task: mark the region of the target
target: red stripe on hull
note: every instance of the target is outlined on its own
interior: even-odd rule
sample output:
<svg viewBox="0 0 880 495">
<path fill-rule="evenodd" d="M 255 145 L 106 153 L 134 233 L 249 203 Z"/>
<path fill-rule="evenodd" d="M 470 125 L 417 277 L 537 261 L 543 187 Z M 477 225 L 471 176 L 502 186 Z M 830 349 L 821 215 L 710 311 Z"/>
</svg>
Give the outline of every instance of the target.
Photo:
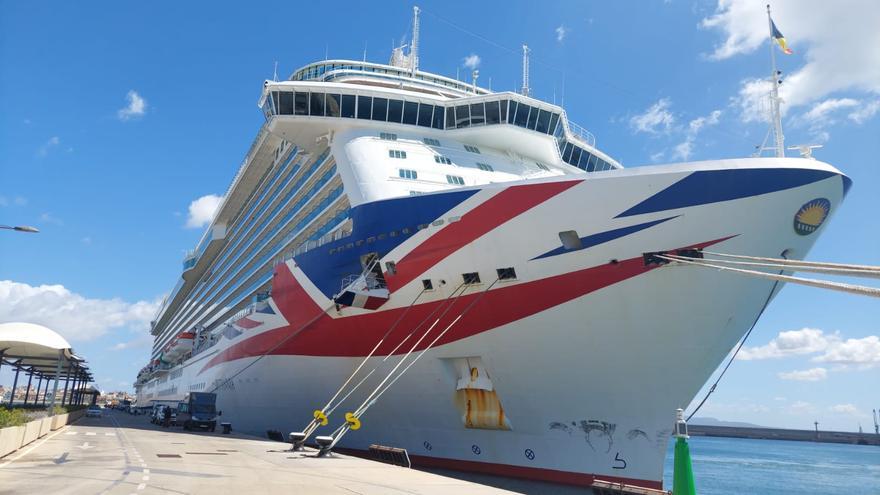
<svg viewBox="0 0 880 495">
<path fill-rule="evenodd" d="M 596 479 L 617 483 L 621 483 L 658 490 L 662 490 L 662 481 L 634 479 L 630 478 L 565 471 L 494 463 L 415 455 L 409 454 L 413 466 L 455 470 L 455 471 L 474 472 L 499 476 L 560 484 L 589 487 Z M 359 457 L 370 458 L 369 452 L 364 450 L 343 448 L 336 447 L 334 451 Z"/>
<path fill-rule="evenodd" d="M 509 187 L 462 216 L 458 222 L 452 223 L 435 234 L 414 249 L 397 262 L 395 275 L 385 274 L 389 290 L 393 292 L 402 287 L 451 254 L 500 225 L 558 194 L 582 182 L 578 180 L 574 181 L 555 182 L 532 185 L 522 185 Z"/>
<path fill-rule="evenodd" d="M 323 311 L 304 290 L 285 264 L 280 264 L 276 269 L 272 292 L 275 302 L 290 325 L 261 333 L 231 346 L 212 358 L 201 371 L 223 362 L 265 354 L 355 357 L 366 356 L 388 329 L 406 310 L 406 306 L 368 314 L 334 319 L 325 314 L 319 317 Z M 646 266 L 642 256 L 610 264 L 601 265 L 530 282 L 495 288 L 484 295 L 436 345 L 442 345 L 478 334 L 526 317 L 657 268 L 657 265 Z M 446 301 L 442 300 L 414 306 L 376 353 L 380 356 L 391 352 L 401 339 Z M 434 337 L 481 294 L 482 286 L 478 286 L 459 298 L 432 332 Z M 423 326 L 415 330 L 414 342 L 437 317 L 431 316 Z M 687 247 L 703 248 L 730 238 L 726 237 Z M 415 350 L 423 350 L 432 340 L 429 335 Z M 397 353 L 405 353 L 409 346 L 401 346 Z M 315 319 L 306 329 L 302 326 Z M 291 332 L 301 332 L 291 338 Z M 285 337 L 290 339 L 278 346 Z M 443 315 L 443 309 L 436 312 Z"/>
</svg>

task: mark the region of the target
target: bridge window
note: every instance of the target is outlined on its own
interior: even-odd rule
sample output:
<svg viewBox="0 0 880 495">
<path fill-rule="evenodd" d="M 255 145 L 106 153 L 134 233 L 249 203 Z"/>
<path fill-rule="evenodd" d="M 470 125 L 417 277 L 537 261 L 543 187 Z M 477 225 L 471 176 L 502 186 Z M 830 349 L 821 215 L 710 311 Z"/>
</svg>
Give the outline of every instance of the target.
<svg viewBox="0 0 880 495">
<path fill-rule="evenodd" d="M 401 178 L 414 180 L 418 179 L 418 175 L 416 171 L 407 169 L 399 169 L 399 177 Z"/>
<path fill-rule="evenodd" d="M 484 103 L 480 102 L 481 103 L 475 103 L 470 105 L 471 121 L 471 126 L 482 125 L 485 123 L 485 116 Z"/>
<path fill-rule="evenodd" d="M 518 105 L 518 102 L 511 100 L 509 103 L 509 110 L 507 116 L 507 124 L 514 124 L 514 120 Z"/>
<path fill-rule="evenodd" d="M 521 127 L 527 127 L 529 115 L 529 111 L 532 110 L 530 106 L 520 103 L 518 106 L 516 114 L 514 118 L 514 124 Z"/>
<path fill-rule="evenodd" d="M 434 106 L 423 103 L 419 105 L 419 112 L 417 122 L 419 126 L 427 127 L 431 127 L 432 117 Z"/>
<path fill-rule="evenodd" d="M 454 108 L 450 108 L 448 112 L 446 112 L 446 128 L 449 129 L 454 129 L 455 127 L 455 117 Z"/>
<path fill-rule="evenodd" d="M 553 113 L 551 117 L 547 133 L 552 135 L 556 135 L 556 132 L 555 132 L 559 118 L 559 114 Z"/>
<path fill-rule="evenodd" d="M 494 124 L 498 124 L 501 122 L 499 110 L 499 101 L 491 101 L 485 103 L 486 124 L 490 125 Z"/>
<path fill-rule="evenodd" d="M 451 184 L 458 185 L 464 185 L 464 180 L 462 177 L 458 176 L 446 175 L 447 182 Z"/>
<path fill-rule="evenodd" d="M 470 109 L 469 105 L 461 105 L 455 107 L 456 124 L 455 127 L 458 128 L 464 128 L 470 125 Z"/>
<path fill-rule="evenodd" d="M 324 93 L 310 93 L 310 115 L 315 116 L 324 116 Z"/>
<path fill-rule="evenodd" d="M 436 129 L 443 129 L 444 115 L 445 111 L 444 107 L 440 106 L 435 106 L 433 116 L 432 127 Z"/>
<path fill-rule="evenodd" d="M 417 125 L 418 103 L 406 101 L 404 105 L 403 122 L 404 124 Z"/>
<path fill-rule="evenodd" d="M 294 96 L 293 92 L 280 92 L 279 99 L 280 105 L 278 106 L 279 110 L 278 114 L 285 115 L 293 115 L 293 102 Z"/>
<path fill-rule="evenodd" d="M 390 100 L 388 107 L 388 122 L 400 123 L 402 119 L 403 111 L 403 100 Z"/>
<path fill-rule="evenodd" d="M 294 106 L 294 110 L 296 115 L 308 115 L 308 104 L 309 94 L 304 92 L 296 92 L 295 95 Z"/>
<path fill-rule="evenodd" d="M 548 133 L 550 122 L 551 113 L 545 110 L 541 109 L 538 116 L 536 125 L 535 130 L 542 133 Z"/>
<path fill-rule="evenodd" d="M 341 117 L 350 118 L 355 118 L 356 99 L 356 95 L 342 95 Z"/>
<path fill-rule="evenodd" d="M 537 107 L 532 107 L 529 116 L 528 121 L 527 128 L 531 130 L 535 130 L 536 128 L 538 117 L 540 111 Z"/>
<path fill-rule="evenodd" d="M 377 121 L 387 121 L 387 112 L 388 100 L 385 98 L 374 97 L 372 104 L 372 120 Z"/>
<path fill-rule="evenodd" d="M 358 96 L 357 113 L 357 118 L 369 120 L 371 115 L 372 103 L 372 98 L 368 96 Z"/>
<path fill-rule="evenodd" d="M 325 112 L 326 116 L 331 117 L 340 117 L 340 102 L 341 96 L 338 94 L 326 94 L 326 103 Z"/>
</svg>

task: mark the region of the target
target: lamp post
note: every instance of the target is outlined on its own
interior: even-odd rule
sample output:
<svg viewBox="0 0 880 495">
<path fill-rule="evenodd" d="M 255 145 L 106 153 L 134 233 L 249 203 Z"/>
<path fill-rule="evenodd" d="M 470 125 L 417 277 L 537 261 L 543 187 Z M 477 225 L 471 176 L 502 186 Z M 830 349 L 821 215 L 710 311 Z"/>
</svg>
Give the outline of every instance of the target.
<svg viewBox="0 0 880 495">
<path fill-rule="evenodd" d="M 33 233 L 37 233 L 40 231 L 36 228 L 31 226 L 18 226 L 0 225 L 0 229 L 5 229 L 18 231 L 22 232 Z"/>
</svg>

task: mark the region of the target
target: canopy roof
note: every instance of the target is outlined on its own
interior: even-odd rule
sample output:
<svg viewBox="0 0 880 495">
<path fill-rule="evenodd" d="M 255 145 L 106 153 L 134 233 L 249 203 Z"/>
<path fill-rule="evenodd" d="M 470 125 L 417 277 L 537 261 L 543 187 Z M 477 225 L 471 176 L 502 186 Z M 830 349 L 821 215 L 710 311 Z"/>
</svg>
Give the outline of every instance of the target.
<svg viewBox="0 0 880 495">
<path fill-rule="evenodd" d="M 62 376 L 84 372 L 88 373 L 84 359 L 75 355 L 69 343 L 60 335 L 47 327 L 31 323 L 20 322 L 0 323 L 0 362 L 25 370 L 44 375 L 54 375 L 60 360 Z"/>
</svg>

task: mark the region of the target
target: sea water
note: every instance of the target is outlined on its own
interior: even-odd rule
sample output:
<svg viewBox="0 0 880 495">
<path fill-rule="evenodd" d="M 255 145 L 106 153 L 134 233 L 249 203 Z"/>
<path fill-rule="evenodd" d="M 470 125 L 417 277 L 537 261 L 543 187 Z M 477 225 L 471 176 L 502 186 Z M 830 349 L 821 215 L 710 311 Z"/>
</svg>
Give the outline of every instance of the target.
<svg viewBox="0 0 880 495">
<path fill-rule="evenodd" d="M 770 440 L 708 437 L 690 437 L 689 442 L 697 493 L 703 495 L 753 494 L 794 495 L 823 494 L 861 494 L 880 495 L 880 447 L 856 445 Z M 671 491 L 673 466 L 673 440 L 668 450 L 664 476 L 664 487 Z"/>
</svg>

